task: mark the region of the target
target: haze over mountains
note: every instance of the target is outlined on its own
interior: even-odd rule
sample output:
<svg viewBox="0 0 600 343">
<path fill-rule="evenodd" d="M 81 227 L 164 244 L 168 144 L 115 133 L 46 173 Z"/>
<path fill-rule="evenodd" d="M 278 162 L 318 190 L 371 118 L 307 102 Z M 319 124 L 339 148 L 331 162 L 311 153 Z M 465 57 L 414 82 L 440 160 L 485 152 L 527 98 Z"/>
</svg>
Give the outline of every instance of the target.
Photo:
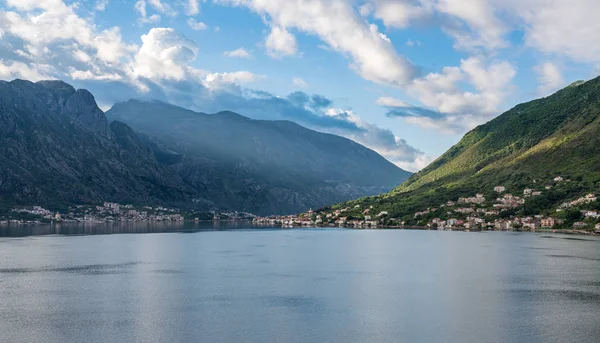
<svg viewBox="0 0 600 343">
<path fill-rule="evenodd" d="M 472 196 L 476 193 L 488 193 L 497 185 L 505 186 L 508 192 L 522 194 L 524 188 L 536 186 L 542 190 L 557 176 L 572 180 L 567 191 L 545 191 L 536 201 L 540 207 L 550 209 L 564 201 L 590 192 L 595 193 L 600 189 L 600 77 L 586 82 L 577 82 L 548 97 L 518 105 L 505 113 L 467 133 L 461 141 L 424 169 L 410 177 L 406 182 L 389 193 L 340 205 L 340 207 L 359 204 L 366 206 L 372 205 L 379 210 L 385 210 L 395 217 L 411 216 L 414 212 L 437 206 L 449 200 L 454 201 L 459 197 Z"/>
<path fill-rule="evenodd" d="M 267 213 L 292 212 L 299 208 L 313 207 L 317 204 L 334 203 L 337 198 L 351 199 L 363 194 L 379 194 L 386 188 L 390 189 L 404 181 L 411 174 L 401 170 L 371 150 L 347 139 L 310 130 L 289 121 L 270 121 L 252 120 L 232 112 L 222 112 L 215 114 L 198 113 L 160 102 L 142 102 L 134 100 L 116 105 L 106 113 L 110 119 L 125 122 L 138 132 L 149 137 L 157 145 L 180 154 L 181 160 L 172 166 L 177 174 L 216 203 L 225 203 L 230 208 L 254 208 L 258 202 L 263 206 L 259 212 Z"/>
<path fill-rule="evenodd" d="M 194 112 L 163 103 L 132 101 L 115 105 L 107 114 L 110 122 L 96 104 L 93 95 L 84 90 L 77 90 L 62 81 L 43 81 L 35 83 L 20 80 L 0 83 L 0 204 L 48 205 L 112 201 L 142 204 L 165 204 L 206 209 L 226 209 L 253 212 L 259 214 L 290 213 L 387 191 L 398 185 L 410 175 L 371 150 L 345 138 L 313 131 L 287 121 L 262 121 L 252 120 L 231 112 L 223 112 L 211 115 Z"/>
</svg>

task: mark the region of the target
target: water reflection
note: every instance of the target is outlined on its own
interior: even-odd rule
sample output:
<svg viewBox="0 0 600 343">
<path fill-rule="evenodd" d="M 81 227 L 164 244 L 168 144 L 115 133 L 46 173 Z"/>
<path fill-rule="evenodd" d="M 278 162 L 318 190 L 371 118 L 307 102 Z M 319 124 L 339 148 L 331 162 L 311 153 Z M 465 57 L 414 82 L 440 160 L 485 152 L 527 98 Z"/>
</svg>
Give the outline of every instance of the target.
<svg viewBox="0 0 600 343">
<path fill-rule="evenodd" d="M 597 319 L 600 312 L 600 240 L 594 237 L 584 241 L 564 239 L 559 234 L 550 239 L 534 234 L 340 230 L 258 230 L 246 225 L 233 230 L 205 226 L 172 228 L 158 232 L 196 232 L 192 234 L 112 235 L 65 237 L 54 236 L 0 239 L 0 341 L 89 342 L 131 341 L 144 342 L 453 342 L 570 342 L 597 343 L 600 332 Z M 82 232 L 109 233 L 109 228 L 72 230 L 76 236 Z"/>
<path fill-rule="evenodd" d="M 250 222 L 242 221 L 214 222 L 209 222 L 188 223 L 168 222 L 144 222 L 122 223 L 118 222 L 108 223 L 65 223 L 43 224 L 16 224 L 0 225 L 0 237 L 19 237 L 49 235 L 93 235 L 116 234 L 166 233 L 168 232 L 189 233 L 204 231 L 235 230 L 243 229 L 270 228 L 263 225 L 259 226 L 255 226 Z"/>
</svg>

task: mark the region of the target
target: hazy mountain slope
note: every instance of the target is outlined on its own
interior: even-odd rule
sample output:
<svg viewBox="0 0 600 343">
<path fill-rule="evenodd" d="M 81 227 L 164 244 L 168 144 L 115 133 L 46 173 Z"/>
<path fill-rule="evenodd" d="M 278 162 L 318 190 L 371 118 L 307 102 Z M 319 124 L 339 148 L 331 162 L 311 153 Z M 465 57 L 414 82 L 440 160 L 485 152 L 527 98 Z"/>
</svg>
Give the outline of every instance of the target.
<svg viewBox="0 0 600 343">
<path fill-rule="evenodd" d="M 495 185 L 504 185 L 511 191 L 521 191 L 525 186 L 540 182 L 546 182 L 559 175 L 579 180 L 573 192 L 583 193 L 597 188 L 600 175 L 600 77 L 585 83 L 578 82 L 548 97 L 519 105 L 489 122 L 476 128 L 465 135 L 463 139 L 435 161 L 391 192 L 377 197 L 364 199 L 351 203 L 373 204 L 378 207 L 392 211 L 394 215 L 401 216 L 463 196 L 470 196 L 477 192 L 489 192 Z M 547 201 L 563 201 L 557 197 Z"/>
<path fill-rule="evenodd" d="M 158 146 L 181 155 L 181 161 L 172 165 L 177 174 L 216 203 L 232 208 L 244 209 L 261 213 L 286 213 L 304 210 L 354 198 L 388 191 L 405 180 L 411 174 L 400 169 L 373 151 L 345 138 L 313 131 L 288 121 L 263 121 L 253 120 L 231 112 L 223 112 L 209 115 L 195 112 L 160 102 L 144 102 L 132 100 L 114 106 L 107 114 L 108 118 L 123 121 L 150 139 Z"/>
<path fill-rule="evenodd" d="M 62 81 L 45 81 L 34 83 L 28 81 L 16 80 L 11 82 L 0 81 L 0 204 L 27 204 L 54 205 L 107 200 L 127 202 L 177 203 L 185 201 L 190 195 L 183 181 L 157 162 L 150 146 L 141 141 L 133 131 L 123 123 L 115 122 L 109 125 L 103 113 L 97 106 L 92 95 L 84 90 L 77 90 Z"/>
</svg>

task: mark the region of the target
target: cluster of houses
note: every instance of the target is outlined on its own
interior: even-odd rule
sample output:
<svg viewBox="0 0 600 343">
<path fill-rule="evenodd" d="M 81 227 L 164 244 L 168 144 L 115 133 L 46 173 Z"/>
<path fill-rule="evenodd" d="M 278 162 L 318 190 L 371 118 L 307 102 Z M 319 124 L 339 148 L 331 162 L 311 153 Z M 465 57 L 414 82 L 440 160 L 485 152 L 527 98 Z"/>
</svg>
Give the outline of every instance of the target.
<svg viewBox="0 0 600 343">
<path fill-rule="evenodd" d="M 436 218 L 426 223 L 426 226 L 441 229 L 464 229 L 471 230 L 475 229 L 510 230 L 518 229 L 529 230 L 534 230 L 542 228 L 550 229 L 563 224 L 562 220 L 556 218 L 539 215 L 522 217 L 516 216 L 511 216 L 507 219 L 497 218 L 503 211 L 516 208 L 524 204 L 526 198 L 539 196 L 543 195 L 541 191 L 528 188 L 523 191 L 523 198 L 512 194 L 505 194 L 497 198 L 491 208 L 477 207 L 486 203 L 485 197 L 481 194 L 477 194 L 473 197 L 459 198 L 456 203 L 449 201 L 445 204 L 440 205 L 440 208 L 454 208 L 450 211 L 446 211 L 446 215 L 451 217 L 454 212 L 469 216 L 464 219 L 451 218 L 446 220 Z M 578 199 L 564 203 L 557 209 L 558 212 L 571 207 L 589 204 L 596 201 L 597 197 L 592 193 Z M 592 210 L 582 210 L 581 213 L 584 218 L 593 221 L 600 219 L 600 212 Z M 590 224 L 582 221 L 573 223 L 573 230 L 590 229 Z M 434 207 L 414 214 L 414 218 L 418 218 L 439 210 Z M 506 192 L 505 186 L 497 186 L 493 190 L 499 194 Z M 595 232 L 600 233 L 600 222 L 594 225 Z M 555 177 L 554 182 L 564 182 L 563 177 Z M 469 204 L 469 207 L 459 207 L 455 205 Z M 546 185 L 546 190 L 552 187 Z M 494 220 L 487 220 L 488 216 Z"/>
<path fill-rule="evenodd" d="M 436 208 L 429 208 L 413 214 L 413 219 L 410 223 L 417 227 L 424 227 L 441 230 L 524 230 L 551 229 L 564 224 L 561 219 L 541 215 L 525 216 L 507 215 L 502 212 L 516 209 L 524 205 L 527 199 L 541 196 L 543 191 L 526 187 L 520 195 L 506 193 L 506 187 L 500 185 L 493 188 L 495 194 L 494 200 L 488 201 L 483 193 L 468 197 L 461 197 L 455 201 L 448 201 Z M 387 211 L 374 212 L 373 205 L 363 210 L 358 204 L 352 208 L 348 207 L 327 212 L 317 213 L 311 210 L 298 215 L 261 217 L 255 217 L 254 222 L 258 224 L 288 227 L 301 226 L 332 226 L 362 228 L 372 228 L 384 226 L 393 227 L 408 227 L 407 222 L 390 217 Z M 587 222 L 577 222 L 572 225 L 574 230 L 590 229 L 591 222 L 600 220 L 600 213 L 593 210 L 583 210 L 582 216 Z M 561 205 L 557 211 L 574 206 L 579 206 L 596 201 L 596 197 L 593 193 Z M 559 176 L 551 180 L 555 183 L 568 181 Z M 600 222 L 594 226 L 596 230 L 600 234 Z M 553 186 L 544 186 L 545 190 L 550 190 Z M 433 215 L 441 217 L 432 219 Z"/>
<path fill-rule="evenodd" d="M 127 205 L 111 202 L 104 202 L 103 204 L 95 206 L 81 205 L 70 207 L 66 213 L 54 212 L 39 206 L 33 206 L 11 209 L 15 215 L 5 218 L 0 218 L 0 224 L 32 224 L 46 222 L 70 222 L 93 223 L 118 222 L 184 222 L 186 217 L 195 222 L 210 220 L 215 221 L 221 221 L 225 220 L 229 221 L 248 220 L 256 216 L 246 212 L 231 211 L 219 212 L 214 211 L 208 212 L 194 212 L 194 211 L 183 213 L 178 209 L 162 207 L 163 206 L 141 206 Z"/>
<path fill-rule="evenodd" d="M 589 194 L 584 197 L 579 198 L 570 202 L 566 202 L 561 204 L 559 208 L 558 207 L 557 212 L 560 212 L 566 209 L 573 207 L 591 203 L 597 201 L 597 197 L 593 194 Z"/>
<path fill-rule="evenodd" d="M 297 215 L 258 217 L 254 218 L 253 223 L 263 225 L 267 224 L 273 226 L 292 227 L 305 226 L 303 227 L 318 226 L 334 226 L 343 227 L 366 228 L 375 228 L 381 226 L 381 219 L 389 214 L 387 211 L 382 211 L 376 214 L 371 214 L 372 206 L 364 210 L 360 219 L 345 214 L 352 209 L 349 207 L 342 209 L 336 210 L 330 213 L 315 213 L 311 208 L 308 212 Z M 357 204 L 354 209 L 358 209 L 361 207 Z"/>
<path fill-rule="evenodd" d="M 123 205 L 116 203 L 106 202 L 96 207 L 80 205 L 69 208 L 68 213 L 53 212 L 38 206 L 12 209 L 12 212 L 17 213 L 34 215 L 47 222 L 82 222 L 91 223 L 114 222 L 138 222 L 142 221 L 165 222 L 179 222 L 184 221 L 184 217 L 178 212 L 180 210 L 161 207 L 152 207 L 148 206 L 136 208 L 132 205 Z M 0 224 L 13 223 L 17 224 L 30 223 L 38 223 L 42 220 L 11 219 L 0 221 Z"/>
</svg>

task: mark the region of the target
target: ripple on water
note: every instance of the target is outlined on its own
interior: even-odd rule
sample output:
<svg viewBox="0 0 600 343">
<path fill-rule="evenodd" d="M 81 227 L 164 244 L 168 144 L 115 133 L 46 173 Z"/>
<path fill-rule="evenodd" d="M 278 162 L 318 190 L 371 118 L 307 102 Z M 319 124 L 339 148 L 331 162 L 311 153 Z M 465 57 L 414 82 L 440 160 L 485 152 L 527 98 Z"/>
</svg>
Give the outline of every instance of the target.
<svg viewBox="0 0 600 343">
<path fill-rule="evenodd" d="M 42 273 L 71 273 L 91 275 L 100 274 L 115 274 L 126 273 L 128 268 L 141 264 L 143 262 L 125 262 L 127 263 L 113 264 L 96 264 L 61 267 L 51 267 L 29 268 L 6 268 L 0 269 L 0 274 L 4 273 L 7 274 L 19 274 Z"/>
</svg>

